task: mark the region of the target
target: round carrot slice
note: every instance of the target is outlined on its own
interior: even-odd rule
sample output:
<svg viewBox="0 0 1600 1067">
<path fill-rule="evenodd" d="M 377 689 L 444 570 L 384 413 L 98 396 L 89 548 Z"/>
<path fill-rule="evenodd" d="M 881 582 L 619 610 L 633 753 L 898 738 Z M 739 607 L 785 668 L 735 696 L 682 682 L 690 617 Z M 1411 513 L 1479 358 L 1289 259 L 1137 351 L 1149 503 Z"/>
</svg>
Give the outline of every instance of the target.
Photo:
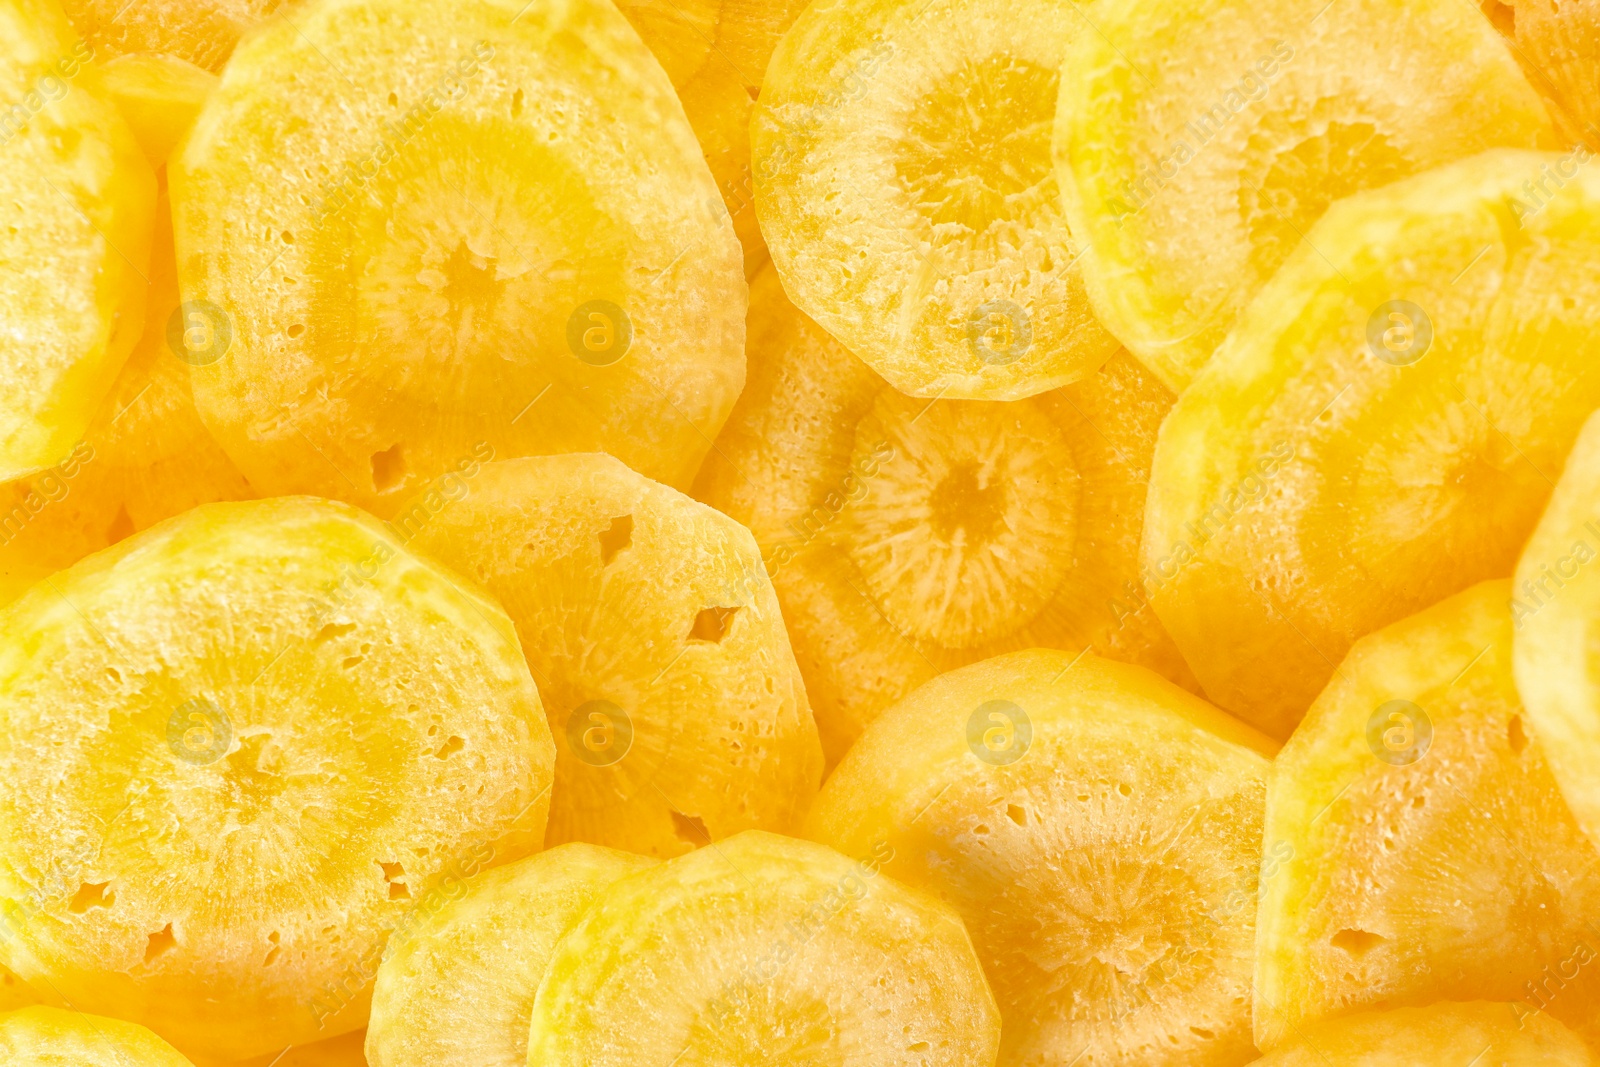
<svg viewBox="0 0 1600 1067">
<path fill-rule="evenodd" d="M 1288 735 L 1355 640 L 1481 581 L 1509 574 L 1583 421 L 1600 403 L 1600 305 L 1588 297 L 1600 283 L 1600 173 L 1569 168 L 1560 188 L 1529 196 L 1556 155 L 1502 149 L 1347 199 L 1332 207 L 1266 288 L 1163 424 L 1152 467 L 1143 546 L 1143 576 L 1151 601 L 1212 700 L 1278 738 Z"/>
<path fill-rule="evenodd" d="M 252 34 L 233 57 L 171 170 L 181 286 L 197 320 L 193 380 L 200 414 L 247 477 L 262 493 L 309 492 L 353 502 L 382 515 L 484 446 L 503 456 L 608 451 L 651 477 L 686 486 L 743 384 L 744 285 L 739 245 L 714 183 L 670 83 L 631 27 L 608 1 L 315 0 Z M 239 224 L 240 203 L 249 203 L 250 224 Z"/>
<path fill-rule="evenodd" d="M 513 617 L 559 745 L 548 842 L 586 841 L 664 857 L 675 855 L 748 829 L 794 830 L 820 783 L 822 751 L 777 601 L 750 533 L 723 514 L 639 475 L 608 455 L 570 455 L 492 462 L 416 501 L 394 520 L 402 535 L 490 590 Z"/>
<path fill-rule="evenodd" d="M 881 851 L 853 859 L 811 843 L 753 830 L 615 882 L 558 944 L 534 1003 L 526 1063 L 532 1067 L 657 1067 L 722 1064 L 823 1062 L 844 1067 L 993 1067 L 1000 1021 L 961 919 L 946 905 L 880 874 Z"/>
<path fill-rule="evenodd" d="M 1077 264 L 1078 250 L 1063 215 L 1049 148 L 1061 65 L 1068 41 L 1085 24 L 1071 0 L 944 0 L 819 0 L 804 11 L 774 53 L 751 126 L 757 211 L 770 252 L 796 304 L 899 390 L 916 396 L 989 400 L 1017 400 L 1084 378 L 1110 358 L 1118 346 L 1092 317 Z"/>
<path fill-rule="evenodd" d="M 1284 0 L 1269 6 L 1244 0 L 1211 0 L 1178 6 L 1153 0 L 1114 0 L 1093 10 L 1094 30 L 1076 35 L 1064 61 L 1054 147 L 1067 219 L 1087 248 L 1082 265 L 1095 310 L 1110 331 L 1178 392 L 1204 367 L 1248 303 L 1289 256 L 1324 247 L 1309 231 L 1331 203 L 1360 190 L 1379 186 L 1497 147 L 1555 147 L 1554 131 L 1543 103 L 1477 5 L 1456 0 L 1424 0 L 1397 8 L 1377 0 Z"/>
<path fill-rule="evenodd" d="M 652 859 L 593 845 L 572 843 L 478 874 L 451 889 L 449 898 L 398 934 L 377 974 L 366 1049 L 370 1067 L 429 1067 L 449 1063 L 488 1067 L 522 1067 L 527 1061 L 530 1015 L 539 985 L 560 939 L 613 881 L 655 865 Z"/>
<path fill-rule="evenodd" d="M 1086 649 L 1149 666 L 1186 685 L 1197 686 L 1139 588 L 1138 552 L 1146 483 L 1158 428 L 1174 398 L 1151 374 L 1123 352 L 1082 382 L 1018 402 L 919 400 L 901 395 L 789 302 L 770 266 L 753 282 L 749 332 L 754 360 L 748 385 L 696 484 L 697 495 L 752 528 L 778 593 L 830 761 L 837 761 L 877 713 L 941 671 L 1028 646 Z"/>
<path fill-rule="evenodd" d="M 1480 997 L 1510 1002 L 1507 1016 L 1552 1016 L 1589 1038 L 1600 1037 L 1600 971 L 1590 966 L 1600 942 L 1590 923 L 1600 907 L 1599 856 L 1564 803 L 1551 772 L 1552 750 L 1537 743 L 1536 722 L 1522 707 L 1512 677 L 1512 622 L 1509 584 L 1502 580 L 1480 585 L 1358 641 L 1278 757 L 1269 778 L 1265 842 L 1275 873 L 1263 886 L 1258 922 L 1255 1021 L 1258 1046 L 1267 1050 L 1292 1043 L 1311 1023 L 1354 1010 Z"/>
<path fill-rule="evenodd" d="M 305 498 L 204 505 L 96 554 L 41 584 L 0 613 L 0 776 L 10 784 L 0 802 L 0 907 L 14 917 L 0 960 L 31 984 L 79 1007 L 143 1023 L 185 1051 L 216 1059 L 243 1059 L 361 1027 L 384 938 L 465 858 L 483 867 L 537 850 L 544 828 L 554 752 L 534 685 L 504 612 L 439 565 L 412 555 L 381 524 L 345 505 Z"/>
<path fill-rule="evenodd" d="M 1000 1065 L 1083 1063 L 1166 1067 L 1239 1064 L 1250 1051 L 1250 997 L 1257 877 L 1266 771 L 1273 746 L 1267 739 L 1143 668 L 1054 651 L 1029 649 L 961 668 L 920 687 L 873 723 L 829 779 L 807 821 L 807 835 L 849 855 L 883 852 L 886 873 L 941 896 L 961 913 L 995 992 L 1003 1023 Z"/>
</svg>

